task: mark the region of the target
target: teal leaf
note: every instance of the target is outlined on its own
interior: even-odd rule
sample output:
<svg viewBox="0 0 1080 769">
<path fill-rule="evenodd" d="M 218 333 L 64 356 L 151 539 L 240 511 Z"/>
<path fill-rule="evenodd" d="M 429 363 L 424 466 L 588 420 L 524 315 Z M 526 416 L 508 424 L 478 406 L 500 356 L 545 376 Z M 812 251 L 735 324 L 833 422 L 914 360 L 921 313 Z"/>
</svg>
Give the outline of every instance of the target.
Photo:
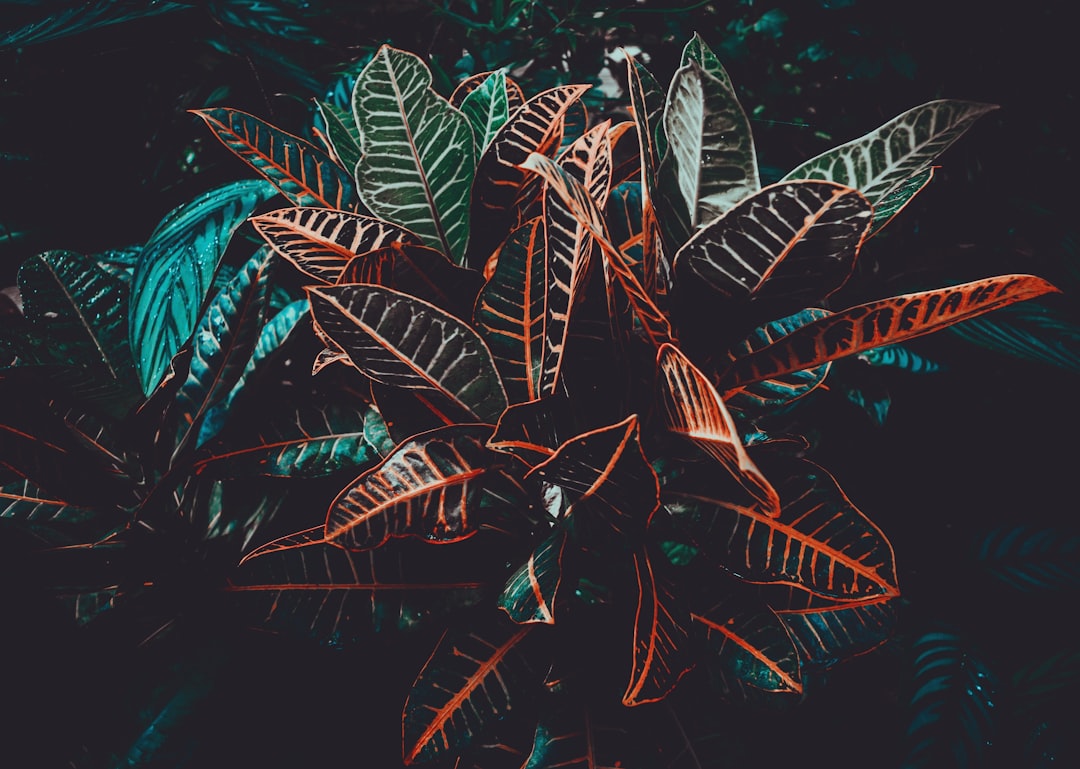
<svg viewBox="0 0 1080 769">
<path fill-rule="evenodd" d="M 934 361 L 912 351 L 907 347 L 897 344 L 873 348 L 864 351 L 855 357 L 873 367 L 891 367 L 918 374 L 925 374 L 938 372 L 944 368 L 943 364 Z"/>
<path fill-rule="evenodd" d="M 1046 305 L 1034 302 L 1021 305 L 1011 306 L 952 326 L 949 330 L 962 338 L 985 348 L 1026 360 L 1035 361 L 1080 374 L 1080 327 Z"/>
<path fill-rule="evenodd" d="M 355 168 L 362 155 L 362 137 L 350 110 L 341 108 L 331 102 L 317 102 L 316 104 L 326 128 L 327 138 L 333 151 L 343 168 L 351 173 Z"/>
<path fill-rule="evenodd" d="M 152 393 L 168 367 L 170 359 L 190 337 L 196 326 L 222 256 L 233 234 L 258 204 L 276 195 L 276 188 L 263 181 L 248 180 L 223 185 L 174 210 L 160 223 L 146 244 L 137 262 L 132 280 L 129 314 L 129 330 L 131 346 L 144 394 Z"/>
<path fill-rule="evenodd" d="M 562 564 L 567 538 L 566 527 L 558 527 L 537 546 L 522 565 L 511 575 L 498 599 L 498 606 L 515 622 L 520 624 L 533 623 L 554 624 L 557 598 L 563 572 Z"/>
<path fill-rule="evenodd" d="M 505 73 L 501 70 L 497 70 L 487 77 L 480 85 L 469 92 L 462 102 L 460 110 L 466 116 L 473 131 L 476 158 L 480 156 L 509 118 L 509 106 Z"/>
<path fill-rule="evenodd" d="M 979 544 L 977 553 L 981 566 L 1014 589 L 1024 593 L 1074 590 L 1080 586 L 1080 535 L 1062 529 L 1021 524 L 996 529 L 983 537 Z"/>
<path fill-rule="evenodd" d="M 19 48 L 86 32 L 110 25 L 190 8 L 191 4 L 180 2 L 126 3 L 113 0 L 98 0 L 94 2 L 78 3 L 66 8 L 42 10 L 44 18 L 13 30 L 0 34 L 0 49 Z"/>
</svg>

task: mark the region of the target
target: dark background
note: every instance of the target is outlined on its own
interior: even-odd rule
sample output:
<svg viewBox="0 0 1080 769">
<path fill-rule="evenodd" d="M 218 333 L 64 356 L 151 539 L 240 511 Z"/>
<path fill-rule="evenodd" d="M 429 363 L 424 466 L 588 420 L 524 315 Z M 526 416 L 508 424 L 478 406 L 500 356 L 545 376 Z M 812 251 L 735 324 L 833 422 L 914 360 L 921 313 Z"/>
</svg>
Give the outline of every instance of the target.
<svg viewBox="0 0 1080 769">
<path fill-rule="evenodd" d="M 312 3 L 302 16 L 323 40 L 316 44 L 231 23 L 227 12 L 243 4 L 215 3 L 0 51 L 0 284 L 12 285 L 20 261 L 46 248 L 92 252 L 143 242 L 165 213 L 213 185 L 251 175 L 187 110 L 217 104 L 243 109 L 298 134 L 308 125 L 311 96 L 323 97 L 340 72 L 384 42 L 429 55 L 445 86 L 465 72 L 537 58 L 518 78 L 530 93 L 551 83 L 557 56 L 569 52 L 572 82 L 597 73 L 606 46 L 635 43 L 652 57 L 648 67 L 666 84 L 688 35 L 696 30 L 719 53 L 751 117 L 766 182 L 826 148 L 861 135 L 910 107 L 937 98 L 959 98 L 1000 104 L 942 157 L 934 181 L 866 251 L 843 301 L 859 301 L 1007 272 L 1037 273 L 1064 290 L 1044 304 L 1071 321 L 1078 320 L 1075 24 L 1064 1 L 1010 5 L 916 0 L 897 5 L 857 0 L 831 2 L 595 3 L 555 2 L 508 31 L 472 30 L 423 2 Z M 998 525 L 1021 522 L 1076 530 L 1075 436 L 1080 420 L 1075 370 L 987 350 L 944 332 L 911 347 L 949 365 L 943 374 L 874 373 L 874 382 L 892 395 L 889 416 L 881 427 L 839 395 L 819 399 L 804 418 L 818 427 L 814 457 L 831 470 L 852 500 L 887 533 L 895 548 L 906 606 L 898 635 L 901 642 L 934 627 L 955 630 L 1004 680 L 1028 659 L 1077 645 L 1070 627 L 1076 594 L 1021 595 L 979 570 L 972 553 L 981 536 Z M 369 657 L 302 651 L 278 640 L 242 638 L 245 662 L 225 675 L 225 693 L 199 722 L 204 733 L 229 740 L 193 739 L 189 765 L 364 765 L 364 747 L 346 736 L 355 723 L 385 710 L 362 704 L 395 694 Z M 905 645 L 899 642 L 840 667 L 828 687 L 796 711 L 739 726 L 760 749 L 741 765 L 897 766 L 906 726 Z M 9 704 L 28 713 L 19 745 L 41 744 L 45 755 L 70 755 L 115 713 L 130 714 L 131 681 L 157 663 L 105 645 L 80 644 L 46 621 L 15 648 L 39 666 L 21 692 L 31 700 Z M 1042 746 L 1031 747 L 1032 723 L 1019 718 L 1006 727 L 989 760 L 999 766 L 1039 766 Z M 0 3 L 0 32 L 12 30 L 65 3 Z M 1051 725 L 1076 721 L 1068 697 L 1043 719 Z M 465 2 L 443 4 L 477 20 Z M 1060 765 L 1078 754 L 1057 747 Z M 459 63 L 462 48 L 473 50 L 473 62 Z M 396 713 L 377 729 L 395 731 Z"/>
</svg>

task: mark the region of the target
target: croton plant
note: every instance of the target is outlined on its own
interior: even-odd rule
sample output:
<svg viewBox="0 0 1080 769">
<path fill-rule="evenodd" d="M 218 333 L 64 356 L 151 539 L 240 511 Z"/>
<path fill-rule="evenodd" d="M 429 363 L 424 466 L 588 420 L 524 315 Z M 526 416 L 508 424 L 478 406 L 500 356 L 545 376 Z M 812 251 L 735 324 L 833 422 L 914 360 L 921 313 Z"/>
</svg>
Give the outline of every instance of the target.
<svg viewBox="0 0 1080 769">
<path fill-rule="evenodd" d="M 563 85 L 529 97 L 501 70 L 468 78 L 446 99 L 420 56 L 383 46 L 356 79 L 351 109 L 319 102 L 307 140 L 232 108 L 201 109 L 197 115 L 258 177 L 221 186 L 168 215 L 143 246 L 90 256 L 54 251 L 28 258 L 18 274 L 23 313 L 3 336 L 0 511 L 5 534 L 38 569 L 33 573 L 84 625 L 124 611 L 140 614 L 149 641 L 170 621 L 154 591 L 175 596 L 178 572 L 216 594 L 245 626 L 342 646 L 364 645 L 377 635 L 433 628 L 433 647 L 405 701 L 375 702 L 401 712 L 403 763 L 495 767 L 704 766 L 707 749 L 670 695 L 685 686 L 754 705 L 799 701 L 809 680 L 838 662 L 879 646 L 892 633 L 900 591 L 891 544 L 796 435 L 771 433 L 769 416 L 792 409 L 826 380 L 832 360 L 870 352 L 1056 289 L 1038 276 L 1011 274 L 844 307 L 830 300 L 852 275 L 861 250 L 932 178 L 935 158 L 993 105 L 953 100 L 926 103 L 762 186 L 748 120 L 717 57 L 695 36 L 666 91 L 637 61 L 627 61 L 628 119 L 590 119 L 580 100 L 590 86 Z M 658 709 L 678 728 L 637 728 L 634 714 Z"/>
</svg>

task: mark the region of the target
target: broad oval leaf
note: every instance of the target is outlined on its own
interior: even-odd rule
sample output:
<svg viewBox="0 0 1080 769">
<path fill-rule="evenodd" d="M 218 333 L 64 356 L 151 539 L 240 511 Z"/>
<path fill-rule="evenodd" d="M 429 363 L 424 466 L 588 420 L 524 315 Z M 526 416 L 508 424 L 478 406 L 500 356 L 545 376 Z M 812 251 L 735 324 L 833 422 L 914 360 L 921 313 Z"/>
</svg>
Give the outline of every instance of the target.
<svg viewBox="0 0 1080 769">
<path fill-rule="evenodd" d="M 508 579 L 498 600 L 498 606 L 517 624 L 537 623 L 555 624 L 556 601 L 563 574 L 562 564 L 568 531 L 563 527 L 558 527 L 534 549 L 525 562 Z"/>
<path fill-rule="evenodd" d="M 281 130 L 248 113 L 228 108 L 215 108 L 192 111 L 203 119 L 222 143 L 275 186 L 287 198 L 296 206 L 316 206 L 337 209 L 350 209 L 355 205 L 356 195 L 351 178 L 326 152 L 304 139 Z"/>
<path fill-rule="evenodd" d="M 320 283 L 333 284 L 337 282 L 346 264 L 356 257 L 379 248 L 396 244 L 421 244 L 420 238 L 407 230 L 380 219 L 344 211 L 310 207 L 300 207 L 275 210 L 252 218 L 252 224 L 278 254 L 290 262 L 308 277 Z"/>
<path fill-rule="evenodd" d="M 874 225 L 878 229 L 896 212 L 895 201 L 906 189 L 913 196 L 923 185 L 911 185 L 910 180 L 926 171 L 933 161 L 964 133 L 980 117 L 995 109 L 997 105 L 957 100 L 936 100 L 911 109 L 894 118 L 871 133 L 828 151 L 805 162 L 787 174 L 782 181 L 813 178 L 833 181 L 860 190 L 875 208 Z M 892 197 L 890 204 L 879 207 L 878 203 Z"/>
<path fill-rule="evenodd" d="M 469 203 L 476 163 L 473 135 L 467 119 L 431 88 L 431 74 L 419 56 L 383 45 L 357 79 L 353 95 L 353 112 L 362 135 L 364 153 L 355 170 L 359 193 L 365 205 L 375 214 L 412 231 L 457 264 L 464 264 L 469 235 Z"/>
<path fill-rule="evenodd" d="M 487 623 L 468 632 L 448 632 L 440 640 L 415 682 L 406 703 L 403 716 L 403 754 L 406 765 L 454 755 L 469 745 L 530 694 L 530 689 L 540 684 L 542 672 L 536 668 L 525 650 L 535 625 L 518 625 L 508 621 Z"/>
<path fill-rule="evenodd" d="M 733 388 L 813 367 L 832 360 L 884 345 L 911 339 L 1005 306 L 1059 290 L 1044 279 L 1030 275 L 1015 274 L 988 278 L 946 288 L 902 295 L 859 305 L 802 326 L 776 342 L 735 361 L 720 376 L 720 388 Z"/>
<path fill-rule="evenodd" d="M 319 328 L 345 352 L 353 365 L 374 380 L 390 385 L 421 390 L 431 390 L 448 397 L 478 420 L 494 424 L 507 405 L 505 392 L 490 352 L 476 332 L 454 317 L 430 304 L 397 291 L 369 284 L 348 284 L 329 287 L 308 287 L 313 316 Z"/>
<path fill-rule="evenodd" d="M 753 496 L 761 502 L 765 511 L 775 518 L 780 513 L 780 500 L 776 491 L 748 455 L 734 421 L 713 385 L 678 348 L 669 343 L 660 347 L 657 358 L 658 378 L 662 411 L 668 429 L 689 439 L 715 459 Z"/>
<path fill-rule="evenodd" d="M 232 235 L 258 205 L 276 194 L 274 186 L 260 180 L 249 180 L 227 184 L 205 193 L 189 203 L 174 210 L 159 224 L 139 255 L 132 278 L 129 306 L 129 329 L 131 348 L 144 394 L 150 396 L 167 370 L 171 358 L 189 338 L 197 326 L 204 301 L 209 293 L 222 256 Z"/>
<path fill-rule="evenodd" d="M 674 274 L 680 283 L 698 282 L 725 299 L 750 299 L 780 304 L 775 311 L 782 316 L 825 299 L 843 285 L 851 273 L 871 219 L 871 206 L 858 191 L 830 182 L 806 181 L 774 184 L 745 199 L 701 229 L 675 253 Z"/>
<path fill-rule="evenodd" d="M 455 425 L 420 434 L 401 444 L 377 466 L 365 472 L 339 494 L 330 506 L 325 525 L 325 538 L 347 548 L 362 550 L 377 547 L 392 537 L 414 536 L 436 542 L 456 541 L 473 535 L 483 521 L 479 509 L 485 474 L 492 466 L 492 452 L 484 446 L 492 428 L 482 425 Z"/>
<path fill-rule="evenodd" d="M 685 476 L 670 483 L 661 494 L 662 501 L 678 527 L 687 533 L 695 545 L 708 552 L 717 563 L 741 578 L 753 582 L 776 582 L 800 586 L 823 596 L 852 600 L 898 595 L 893 549 L 881 531 L 852 504 L 834 480 L 822 467 L 806 460 L 788 459 L 766 467 L 783 504 L 779 518 L 771 518 L 755 505 L 747 505 L 710 495 L 708 484 L 699 479 Z"/>
</svg>

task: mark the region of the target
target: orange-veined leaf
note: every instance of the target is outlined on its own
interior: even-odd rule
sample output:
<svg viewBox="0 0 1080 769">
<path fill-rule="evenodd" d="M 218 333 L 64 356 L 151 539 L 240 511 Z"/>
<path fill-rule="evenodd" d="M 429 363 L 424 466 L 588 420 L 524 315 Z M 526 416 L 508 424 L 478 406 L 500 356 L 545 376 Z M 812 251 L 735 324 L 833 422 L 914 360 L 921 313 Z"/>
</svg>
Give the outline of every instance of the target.
<svg viewBox="0 0 1080 769">
<path fill-rule="evenodd" d="M 646 550 L 640 550 L 633 555 L 638 592 L 638 602 L 635 614 L 633 641 L 633 660 L 630 680 L 621 702 L 627 706 L 635 706 L 660 700 L 667 696 L 694 664 L 689 654 L 688 632 L 689 614 L 678 610 L 674 594 L 674 584 L 660 571 L 656 570 Z"/>
<path fill-rule="evenodd" d="M 401 227 L 379 219 L 351 212 L 312 207 L 295 207 L 272 211 L 252 218 L 252 224 L 278 254 L 290 262 L 308 277 L 320 283 L 332 284 L 337 282 L 346 264 L 355 257 L 382 247 L 400 243 L 421 244 L 419 236 Z"/>
<path fill-rule="evenodd" d="M 536 465 L 551 457 L 562 445 L 574 437 L 598 427 L 597 416 L 592 410 L 580 408 L 578 401 L 563 394 L 558 394 L 538 400 L 511 406 L 501 416 L 494 433 L 488 441 L 488 447 L 514 455 L 531 467 Z"/>
<path fill-rule="evenodd" d="M 613 164 L 611 140 L 609 134 L 612 121 L 606 120 L 590 129 L 577 139 L 557 158 L 557 162 L 581 183 L 600 210 L 605 206 L 611 188 Z"/>
<path fill-rule="evenodd" d="M 534 549 L 525 562 L 508 579 L 498 600 L 498 606 L 515 622 L 520 624 L 533 623 L 554 624 L 557 598 L 563 571 L 562 565 L 567 536 L 566 527 L 558 527 Z"/>
<path fill-rule="evenodd" d="M 375 548 L 391 537 L 413 536 L 435 542 L 454 542 L 475 534 L 484 519 L 479 509 L 486 473 L 493 468 L 493 453 L 484 445 L 492 430 L 486 425 L 453 425 L 417 435 L 400 445 L 378 465 L 363 473 L 341 492 L 329 508 L 325 525 L 325 537 L 346 548 L 359 550 Z"/>
<path fill-rule="evenodd" d="M 278 188 L 285 197 L 298 206 L 317 206 L 335 209 L 350 209 L 356 206 L 356 193 L 350 175 L 335 163 L 328 153 L 306 140 L 283 131 L 246 112 L 222 107 L 192 111 L 203 119 L 222 143 Z"/>
<path fill-rule="evenodd" d="M 706 376 L 674 345 L 663 344 L 657 355 L 658 379 L 662 412 L 669 430 L 688 438 L 721 464 L 745 489 L 761 503 L 765 512 L 773 517 L 779 516 L 780 500 L 776 491 L 748 455 L 734 421 L 716 390 Z"/>
<path fill-rule="evenodd" d="M 368 284 L 350 284 L 307 288 L 314 318 L 321 330 L 347 355 L 351 364 L 372 379 L 389 385 L 438 393 L 449 398 L 478 420 L 494 424 L 507 405 L 505 392 L 490 352 L 476 332 L 456 318 L 431 304 L 394 290 Z"/>
<path fill-rule="evenodd" d="M 930 167 L 909 177 L 894 188 L 874 205 L 873 221 L 867 237 L 871 237 L 883 228 L 896 217 L 921 190 L 926 187 L 933 178 L 934 167 Z"/>
<path fill-rule="evenodd" d="M 1031 275 L 1014 274 L 993 277 L 940 289 L 912 293 L 858 305 L 805 325 L 772 344 L 735 361 L 720 375 L 719 384 L 722 389 L 731 389 L 801 370 L 876 347 L 911 339 L 1005 306 L 1059 290 L 1044 279 Z"/>
<path fill-rule="evenodd" d="M 472 75 L 458 83 L 451 95 L 449 100 L 452 106 L 460 109 L 468 95 L 485 83 L 494 72 L 490 70 Z M 508 106 L 508 110 L 511 114 L 525 103 L 524 93 L 519 85 L 509 77 L 504 75 Z"/>
<path fill-rule="evenodd" d="M 588 705 L 563 706 L 552 708 L 541 716 L 536 728 L 531 751 L 520 769 L 617 769 L 641 765 L 639 749 L 626 729 L 615 727 L 599 720 Z"/>
<path fill-rule="evenodd" d="M 880 596 L 869 600 L 836 604 L 832 606 L 797 609 L 775 609 L 795 642 L 804 663 L 828 668 L 842 660 L 870 651 L 885 642 L 893 632 L 897 619 L 897 597 Z"/>
</svg>

